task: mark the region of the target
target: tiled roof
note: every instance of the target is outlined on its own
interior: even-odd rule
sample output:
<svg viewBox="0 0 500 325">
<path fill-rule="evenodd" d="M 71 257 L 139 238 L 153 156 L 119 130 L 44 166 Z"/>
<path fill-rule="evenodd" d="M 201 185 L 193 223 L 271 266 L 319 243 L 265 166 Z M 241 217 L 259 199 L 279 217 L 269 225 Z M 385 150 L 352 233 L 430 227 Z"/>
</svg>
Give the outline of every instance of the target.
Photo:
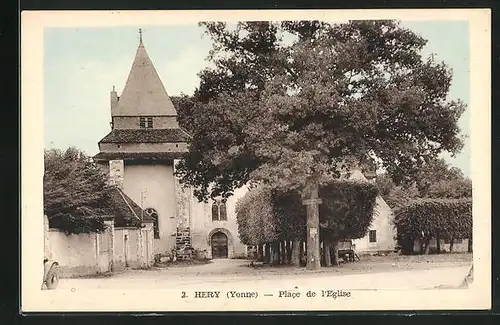
<svg viewBox="0 0 500 325">
<path fill-rule="evenodd" d="M 190 139 L 190 135 L 184 130 L 180 128 L 173 128 L 171 129 L 114 129 L 102 139 L 99 143 L 157 143 L 180 142 L 188 142 Z"/>
<path fill-rule="evenodd" d="M 112 111 L 112 116 L 131 116 L 146 115 L 153 116 L 166 115 L 171 116 L 177 114 L 175 109 L 153 64 L 144 46 L 141 41 L 138 47 L 129 75 L 124 88 L 116 106 Z"/>
<path fill-rule="evenodd" d="M 96 155 L 92 158 L 96 161 L 122 160 L 126 161 L 147 160 L 156 160 L 160 161 L 178 159 L 184 158 L 188 154 L 184 152 L 101 152 Z"/>
<path fill-rule="evenodd" d="M 107 213 L 114 216 L 115 220 L 115 227 L 136 226 L 141 226 L 141 216 L 144 222 L 153 221 L 141 211 L 143 210 L 129 197 L 120 189 L 115 187 L 110 190 L 110 203 L 107 209 Z"/>
</svg>

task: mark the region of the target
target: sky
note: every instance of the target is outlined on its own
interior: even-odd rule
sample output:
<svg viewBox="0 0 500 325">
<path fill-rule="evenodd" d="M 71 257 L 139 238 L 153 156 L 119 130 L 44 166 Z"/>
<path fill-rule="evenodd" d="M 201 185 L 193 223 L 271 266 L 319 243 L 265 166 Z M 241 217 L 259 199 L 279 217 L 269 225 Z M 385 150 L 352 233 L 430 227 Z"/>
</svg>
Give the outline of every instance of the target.
<svg viewBox="0 0 500 325">
<path fill-rule="evenodd" d="M 139 41 L 138 29 L 142 28 L 144 45 L 160 76 L 168 94 L 174 96 L 184 93 L 190 95 L 199 83 L 198 73 L 208 65 L 206 58 L 211 48 L 211 40 L 204 33 L 204 28 L 194 25 L 134 26 L 121 27 L 49 28 L 44 29 L 44 147 L 64 149 L 74 145 L 91 155 L 98 153 L 97 142 L 110 131 L 110 92 L 114 85 L 120 96 L 130 69 Z M 467 21 L 402 21 L 402 26 L 410 29 L 429 41 L 421 53 L 426 57 L 433 53 L 437 60 L 445 62 L 454 72 L 449 96 L 450 100 L 460 99 L 469 106 L 469 38 Z M 471 107 L 468 108 L 459 121 L 462 135 L 466 137 L 464 149 L 455 157 L 443 156 L 451 165 L 460 168 L 466 176 L 470 176 L 470 132 L 470 117 Z"/>
</svg>

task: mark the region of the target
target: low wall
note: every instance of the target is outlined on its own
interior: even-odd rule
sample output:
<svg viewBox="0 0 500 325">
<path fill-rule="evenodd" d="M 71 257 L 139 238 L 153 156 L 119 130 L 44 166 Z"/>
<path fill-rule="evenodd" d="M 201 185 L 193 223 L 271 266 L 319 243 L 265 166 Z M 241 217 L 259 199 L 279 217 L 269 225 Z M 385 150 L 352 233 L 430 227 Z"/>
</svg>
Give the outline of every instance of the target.
<svg viewBox="0 0 500 325">
<path fill-rule="evenodd" d="M 68 277 L 92 275 L 114 271 L 118 271 L 123 270 L 128 267 L 135 268 L 146 268 L 152 266 L 154 262 L 153 243 L 153 233 L 152 224 L 146 224 L 141 228 L 115 228 L 111 226 L 103 233 L 68 235 L 62 231 L 54 229 L 46 230 L 45 253 L 45 257 L 58 262 L 60 266 L 61 277 Z"/>
<path fill-rule="evenodd" d="M 464 239 L 460 240 L 456 240 L 453 245 L 453 252 L 468 252 L 468 239 Z M 440 239 L 440 250 L 443 252 L 450 252 L 450 243 L 449 243 L 442 239 L 441 241 Z M 429 245 L 430 251 L 437 251 L 437 241 L 436 239 L 432 239 L 429 241 Z M 419 254 L 420 250 L 420 243 L 417 239 L 414 242 L 414 252 Z"/>
<path fill-rule="evenodd" d="M 50 245 L 48 251 L 47 258 L 57 261 L 60 266 L 61 276 L 64 277 L 78 275 L 89 275 L 98 273 L 98 261 L 96 244 L 97 238 L 97 233 L 90 234 L 68 235 L 61 231 L 52 229 L 48 233 L 48 240 Z"/>
<path fill-rule="evenodd" d="M 154 237 L 152 225 L 147 224 L 144 228 L 115 228 L 114 237 L 114 242 L 115 248 L 113 268 L 114 271 L 122 270 L 128 267 L 133 268 L 144 268 L 151 267 L 154 262 L 154 252 L 153 237 Z"/>
</svg>

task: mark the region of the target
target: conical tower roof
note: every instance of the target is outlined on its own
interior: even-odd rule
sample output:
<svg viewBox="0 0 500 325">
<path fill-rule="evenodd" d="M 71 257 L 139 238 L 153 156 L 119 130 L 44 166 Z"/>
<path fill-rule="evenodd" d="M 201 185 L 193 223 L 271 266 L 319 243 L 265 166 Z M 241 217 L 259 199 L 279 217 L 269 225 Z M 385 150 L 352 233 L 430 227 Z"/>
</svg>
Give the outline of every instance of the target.
<svg viewBox="0 0 500 325">
<path fill-rule="evenodd" d="M 116 106 L 112 110 L 112 116 L 173 116 L 177 115 L 173 104 L 169 97 L 159 76 L 143 44 L 141 35 L 140 42 L 127 80 L 125 86 Z"/>
</svg>

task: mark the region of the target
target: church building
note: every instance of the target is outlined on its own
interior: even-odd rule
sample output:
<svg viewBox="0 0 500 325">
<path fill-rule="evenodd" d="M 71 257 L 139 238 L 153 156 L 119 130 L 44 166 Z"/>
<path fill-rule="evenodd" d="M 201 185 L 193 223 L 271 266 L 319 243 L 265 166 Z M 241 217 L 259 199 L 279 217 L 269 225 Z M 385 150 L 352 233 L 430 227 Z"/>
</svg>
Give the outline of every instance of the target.
<svg viewBox="0 0 500 325">
<path fill-rule="evenodd" d="M 201 203 L 193 196 L 191 188 L 183 186 L 174 175 L 175 165 L 179 159 L 183 159 L 188 152 L 190 136 L 178 123 L 176 109 L 171 101 L 143 43 L 141 31 L 140 40 L 126 84 L 120 96 L 113 87 L 110 95 L 111 131 L 98 142 L 99 152 L 94 158 L 109 173 L 111 181 L 117 186 L 142 209 L 141 216 L 153 219 L 154 237 L 154 254 L 165 254 L 175 250 L 180 253 L 186 248 L 191 247 L 199 251 L 206 251 L 207 258 L 225 258 L 242 257 L 246 255 L 246 246 L 239 241 L 234 207 L 237 199 L 245 193 L 244 189 L 225 201 L 217 200 L 207 203 Z"/>
</svg>

